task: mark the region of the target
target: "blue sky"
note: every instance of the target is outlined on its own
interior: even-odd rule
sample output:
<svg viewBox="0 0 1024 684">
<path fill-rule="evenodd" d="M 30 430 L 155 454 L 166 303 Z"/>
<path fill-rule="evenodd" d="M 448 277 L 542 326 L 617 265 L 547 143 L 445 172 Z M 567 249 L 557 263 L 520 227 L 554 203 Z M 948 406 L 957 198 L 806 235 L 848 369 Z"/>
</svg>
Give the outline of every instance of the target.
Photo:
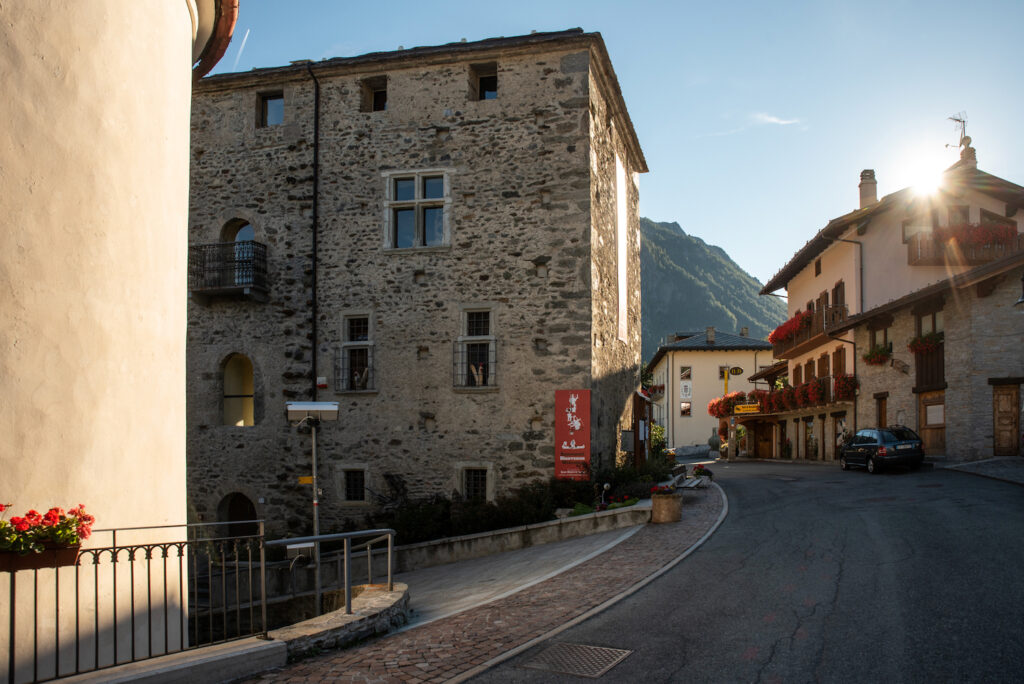
<svg viewBox="0 0 1024 684">
<path fill-rule="evenodd" d="M 1024 23 L 1024 2 L 985 0 L 969 3 L 915 0 L 786 2 L 549 0 L 509 3 L 316 0 L 242 0 L 233 41 L 214 73 L 282 65 L 292 60 L 352 56 L 368 52 L 577 27 L 602 33 L 651 171 L 641 178 L 641 215 L 657 221 L 676 221 L 687 232 L 725 249 L 745 269 L 764 283 L 828 220 L 856 208 L 860 170 L 875 168 L 881 196 L 912 184 L 956 161 L 957 131 L 947 118 L 965 111 L 981 169 L 1024 186 L 1024 155 L 1017 137 L 1024 104 L 1020 31 Z"/>
</svg>

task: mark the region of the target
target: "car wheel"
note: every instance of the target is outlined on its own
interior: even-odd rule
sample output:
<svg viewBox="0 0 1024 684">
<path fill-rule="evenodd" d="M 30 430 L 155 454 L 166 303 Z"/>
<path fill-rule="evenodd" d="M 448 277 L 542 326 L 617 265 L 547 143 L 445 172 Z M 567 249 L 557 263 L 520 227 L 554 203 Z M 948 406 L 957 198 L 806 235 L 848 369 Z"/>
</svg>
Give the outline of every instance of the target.
<svg viewBox="0 0 1024 684">
<path fill-rule="evenodd" d="M 849 465 L 845 457 L 846 456 L 841 456 L 839 460 L 840 465 L 842 470 L 846 471 L 849 470 Z"/>
<path fill-rule="evenodd" d="M 867 469 L 868 473 L 874 474 L 879 472 L 879 468 L 873 456 L 868 458 L 867 465 Z"/>
</svg>

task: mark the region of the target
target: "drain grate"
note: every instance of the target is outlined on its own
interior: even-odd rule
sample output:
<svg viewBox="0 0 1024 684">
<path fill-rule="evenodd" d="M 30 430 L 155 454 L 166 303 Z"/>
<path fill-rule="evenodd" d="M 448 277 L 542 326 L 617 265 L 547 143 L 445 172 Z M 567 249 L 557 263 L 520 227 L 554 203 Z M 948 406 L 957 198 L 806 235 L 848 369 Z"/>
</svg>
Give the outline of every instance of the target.
<svg viewBox="0 0 1024 684">
<path fill-rule="evenodd" d="M 550 646 L 531 660 L 519 666 L 520 667 L 591 678 L 599 678 L 634 651 L 565 643 L 557 643 Z"/>
</svg>

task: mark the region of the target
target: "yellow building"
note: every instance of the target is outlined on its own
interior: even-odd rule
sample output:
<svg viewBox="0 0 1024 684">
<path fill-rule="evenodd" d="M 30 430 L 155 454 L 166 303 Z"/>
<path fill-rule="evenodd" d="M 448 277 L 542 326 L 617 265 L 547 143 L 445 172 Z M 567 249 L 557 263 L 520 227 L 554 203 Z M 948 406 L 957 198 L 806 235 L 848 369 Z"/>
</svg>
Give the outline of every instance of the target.
<svg viewBox="0 0 1024 684">
<path fill-rule="evenodd" d="M 652 373 L 654 390 L 651 394 L 655 423 L 666 428 L 666 444 L 671 447 L 702 445 L 719 429 L 719 419 L 708 414 L 707 405 L 714 398 L 723 396 L 725 392 L 753 390 L 750 379 L 755 373 L 772 365 L 771 343 L 750 338 L 744 328 L 740 334 L 725 333 L 709 327 L 703 332 L 677 332 L 671 341 L 660 346 L 648 366 Z M 737 372 L 729 373 L 729 369 L 741 369 Z"/>
</svg>

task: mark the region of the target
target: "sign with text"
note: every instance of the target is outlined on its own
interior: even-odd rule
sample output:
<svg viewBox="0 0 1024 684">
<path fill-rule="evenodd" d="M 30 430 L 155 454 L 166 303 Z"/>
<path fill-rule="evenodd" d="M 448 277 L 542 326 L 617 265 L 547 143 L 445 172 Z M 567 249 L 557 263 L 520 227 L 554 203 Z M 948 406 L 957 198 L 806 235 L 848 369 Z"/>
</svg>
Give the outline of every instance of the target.
<svg viewBox="0 0 1024 684">
<path fill-rule="evenodd" d="M 734 414 L 738 414 L 759 413 L 760 408 L 759 404 L 739 404 L 735 406 L 734 410 Z"/>
<path fill-rule="evenodd" d="M 586 480 L 590 478 L 591 438 L 590 390 L 555 390 L 555 479 L 574 480 Z"/>
</svg>

